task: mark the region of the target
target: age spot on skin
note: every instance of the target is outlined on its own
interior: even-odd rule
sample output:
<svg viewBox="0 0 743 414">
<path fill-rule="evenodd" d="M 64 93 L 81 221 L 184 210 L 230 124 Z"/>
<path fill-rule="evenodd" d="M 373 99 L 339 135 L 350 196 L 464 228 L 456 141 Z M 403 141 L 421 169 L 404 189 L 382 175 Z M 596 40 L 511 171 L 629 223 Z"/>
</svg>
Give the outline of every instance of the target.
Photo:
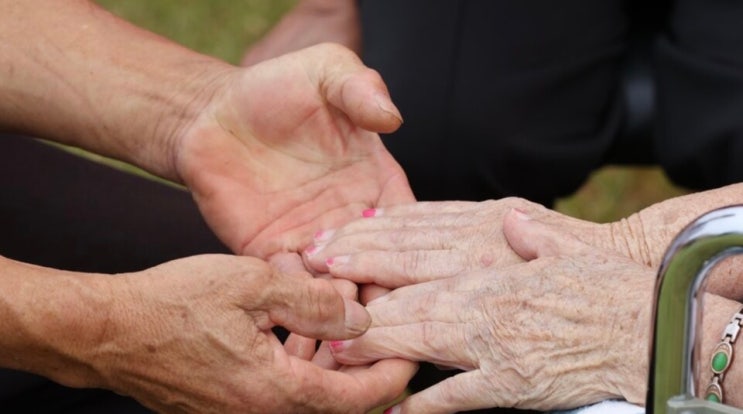
<svg viewBox="0 0 743 414">
<path fill-rule="evenodd" d="M 155 353 L 156 351 L 156 347 L 153 345 L 147 345 L 146 348 L 149 353 Z"/>
<path fill-rule="evenodd" d="M 494 260 L 493 255 L 490 253 L 483 253 L 480 257 L 480 263 L 483 268 L 485 268 L 489 267 L 493 264 Z"/>
</svg>

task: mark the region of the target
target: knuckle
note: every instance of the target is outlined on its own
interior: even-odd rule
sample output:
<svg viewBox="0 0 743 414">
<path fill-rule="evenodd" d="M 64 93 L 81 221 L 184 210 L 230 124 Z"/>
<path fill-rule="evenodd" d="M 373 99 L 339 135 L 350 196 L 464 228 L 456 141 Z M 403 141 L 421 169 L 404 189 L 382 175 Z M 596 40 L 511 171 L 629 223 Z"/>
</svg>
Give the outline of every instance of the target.
<svg viewBox="0 0 743 414">
<path fill-rule="evenodd" d="M 421 327 L 421 342 L 434 356 L 440 356 L 446 349 L 443 338 L 440 335 L 435 323 L 429 322 L 424 322 Z"/>
<path fill-rule="evenodd" d="M 424 252 L 420 251 L 411 251 L 402 253 L 400 258 L 402 271 L 407 283 L 412 282 L 414 278 L 419 272 L 421 264 L 424 259 Z"/>
<path fill-rule="evenodd" d="M 333 287 L 329 281 L 320 279 L 314 279 L 308 284 L 302 299 L 306 304 L 310 305 L 310 310 L 311 315 L 320 320 L 324 320 L 334 315 L 338 314 L 336 307 L 340 302 L 340 295 Z"/>
</svg>

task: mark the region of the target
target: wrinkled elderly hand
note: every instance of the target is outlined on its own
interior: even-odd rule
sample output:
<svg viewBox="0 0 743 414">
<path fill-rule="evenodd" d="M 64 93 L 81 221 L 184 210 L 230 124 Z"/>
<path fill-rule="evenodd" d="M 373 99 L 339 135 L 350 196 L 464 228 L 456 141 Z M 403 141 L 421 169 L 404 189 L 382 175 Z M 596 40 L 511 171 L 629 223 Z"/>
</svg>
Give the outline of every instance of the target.
<svg viewBox="0 0 743 414">
<path fill-rule="evenodd" d="M 258 259 L 213 255 L 177 260 L 142 272 L 110 278 L 111 292 L 118 292 L 110 310 L 110 319 L 95 345 L 80 350 L 102 379 L 96 384 L 132 396 L 151 408 L 164 412 L 182 413 L 351 412 L 361 413 L 393 399 L 402 392 L 414 369 L 411 364 L 397 360 L 383 361 L 368 368 L 347 369 L 344 373 L 324 369 L 287 353 L 270 329 L 277 324 L 305 336 L 327 339 L 355 337 L 367 327 L 369 319 L 361 306 L 351 300 L 344 300 L 328 281 L 313 278 L 305 272 L 281 273 Z"/>
<path fill-rule="evenodd" d="M 572 234 L 591 245 L 600 245 L 608 231 L 607 227 L 568 217 L 523 199 L 507 198 L 480 202 L 424 202 L 365 211 L 366 218 L 357 220 L 337 230 L 328 230 L 317 233 L 313 246 L 306 251 L 307 262 L 316 270 L 361 283 L 374 282 L 386 287 L 393 288 L 454 275 L 464 272 L 486 268 L 498 268 L 523 261 L 508 245 L 502 230 L 503 216 L 514 207 L 526 212 L 534 217 L 557 226 L 565 233 Z"/>
<path fill-rule="evenodd" d="M 266 257 L 278 251 L 296 251 L 307 246 L 318 228 L 344 224 L 365 208 L 414 201 L 404 173 L 385 148 L 375 131 L 388 132 L 398 128 L 402 120 L 377 72 L 365 67 L 351 51 L 336 45 L 323 44 L 243 69 L 229 70 L 216 82 L 209 99 L 195 120 L 178 135 L 175 158 L 178 176 L 189 188 L 212 229 L 236 253 Z"/>
<path fill-rule="evenodd" d="M 506 217 L 504 228 L 508 241 L 518 254 L 533 260 L 499 269 L 483 269 L 461 275 L 400 288 L 367 305 L 374 322 L 368 332 L 356 339 L 331 343 L 335 358 L 343 364 L 361 364 L 392 357 L 399 357 L 459 368 L 465 371 L 406 399 L 399 407 L 403 413 L 443 413 L 497 406 L 540 410 L 574 407 L 608 398 L 623 398 L 641 404 L 645 396 L 651 299 L 655 271 L 618 255 L 589 246 L 555 228 L 514 212 Z M 367 275 L 372 281 L 387 280 L 386 267 Z"/>
</svg>

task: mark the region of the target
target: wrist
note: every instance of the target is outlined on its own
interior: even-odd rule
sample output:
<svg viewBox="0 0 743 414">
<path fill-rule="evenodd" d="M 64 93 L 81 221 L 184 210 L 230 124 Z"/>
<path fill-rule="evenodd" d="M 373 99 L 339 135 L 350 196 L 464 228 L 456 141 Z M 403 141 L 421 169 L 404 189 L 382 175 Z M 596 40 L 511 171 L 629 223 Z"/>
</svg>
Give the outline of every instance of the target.
<svg viewBox="0 0 743 414">
<path fill-rule="evenodd" d="M 87 352 L 105 332 L 108 326 L 109 310 L 113 299 L 107 286 L 108 276 L 60 271 L 16 262 L 0 257 L 2 276 L 0 280 L 0 294 L 3 299 L 0 305 L 0 366 L 33 373 L 46 377 L 65 385 L 75 387 L 96 387 L 100 385 L 100 379 L 90 359 L 86 356 Z"/>
</svg>

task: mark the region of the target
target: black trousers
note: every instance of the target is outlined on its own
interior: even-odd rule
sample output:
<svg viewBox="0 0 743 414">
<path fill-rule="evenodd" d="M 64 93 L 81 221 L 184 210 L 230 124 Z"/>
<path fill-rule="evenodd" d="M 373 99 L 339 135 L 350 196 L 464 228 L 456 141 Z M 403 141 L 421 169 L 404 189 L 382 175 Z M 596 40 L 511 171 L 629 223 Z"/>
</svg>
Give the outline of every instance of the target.
<svg viewBox="0 0 743 414">
<path fill-rule="evenodd" d="M 604 0 L 523 0 L 361 0 L 364 61 L 382 74 L 406 123 L 385 141 L 406 172 L 419 199 L 483 199 L 517 195 L 548 205 L 557 197 L 573 193 L 592 170 L 613 159 L 616 152 L 628 149 L 622 142 L 635 107 L 627 107 L 622 81 L 632 66 L 627 64 L 628 51 L 636 46 L 637 29 L 650 30 L 648 62 L 654 75 L 654 123 L 644 145 L 675 182 L 694 189 L 710 188 L 743 180 L 743 101 L 743 3 L 725 0 Z M 646 155 L 629 151 L 623 162 L 647 162 Z"/>
</svg>

